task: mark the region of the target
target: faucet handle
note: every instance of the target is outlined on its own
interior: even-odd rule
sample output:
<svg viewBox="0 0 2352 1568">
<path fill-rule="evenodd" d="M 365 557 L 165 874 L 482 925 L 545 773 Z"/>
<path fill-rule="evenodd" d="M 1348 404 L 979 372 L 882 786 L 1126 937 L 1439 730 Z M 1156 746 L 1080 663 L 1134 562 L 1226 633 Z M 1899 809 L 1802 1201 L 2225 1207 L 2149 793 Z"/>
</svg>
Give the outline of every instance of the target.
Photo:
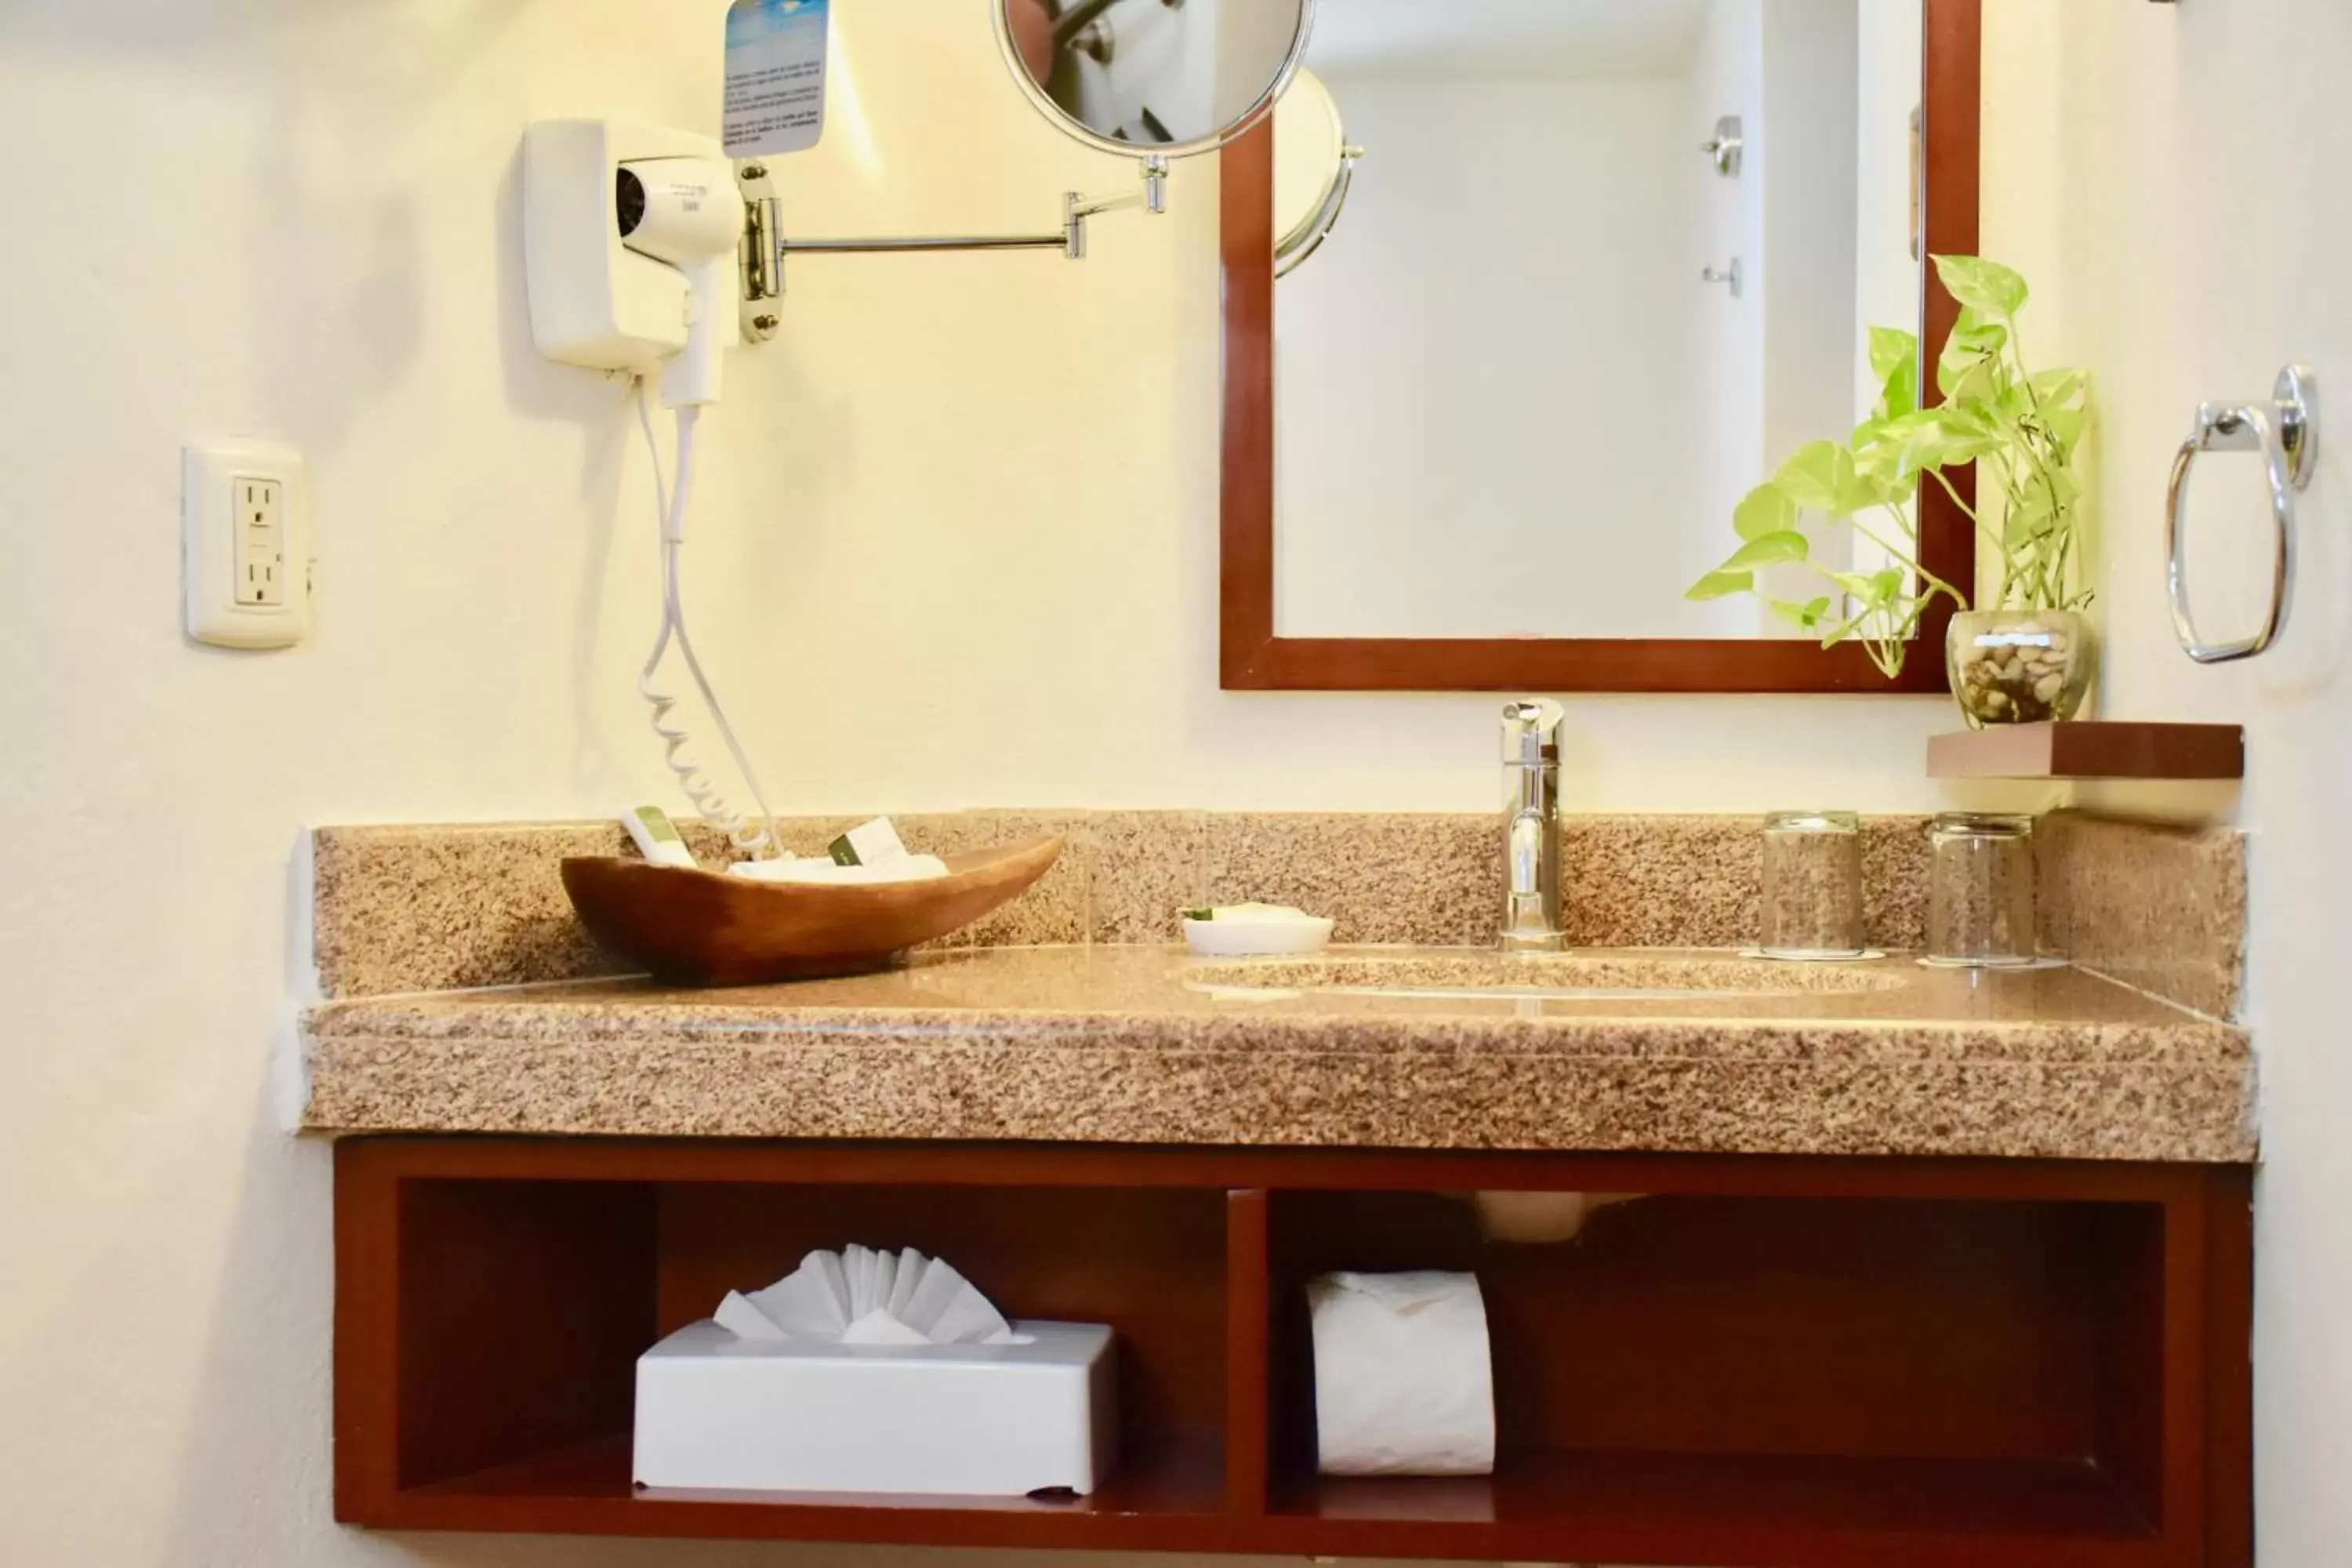
<svg viewBox="0 0 2352 1568">
<path fill-rule="evenodd" d="M 1563 707 L 1550 700 L 1525 700 L 1507 703 L 1502 711 L 1502 760 L 1507 764 L 1534 766 L 1559 762 L 1559 731 L 1565 718 Z"/>
</svg>

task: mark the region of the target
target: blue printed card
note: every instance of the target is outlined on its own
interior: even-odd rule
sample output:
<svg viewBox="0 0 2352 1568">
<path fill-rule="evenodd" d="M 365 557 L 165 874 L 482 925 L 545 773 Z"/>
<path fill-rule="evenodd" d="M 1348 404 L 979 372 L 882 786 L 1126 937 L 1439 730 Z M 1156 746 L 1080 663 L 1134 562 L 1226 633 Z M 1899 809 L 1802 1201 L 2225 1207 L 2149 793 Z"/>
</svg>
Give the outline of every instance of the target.
<svg viewBox="0 0 2352 1568">
<path fill-rule="evenodd" d="M 820 142 L 824 124 L 829 0 L 734 0 L 727 15 L 724 145 L 730 157 L 765 156 L 806 151 Z"/>
</svg>

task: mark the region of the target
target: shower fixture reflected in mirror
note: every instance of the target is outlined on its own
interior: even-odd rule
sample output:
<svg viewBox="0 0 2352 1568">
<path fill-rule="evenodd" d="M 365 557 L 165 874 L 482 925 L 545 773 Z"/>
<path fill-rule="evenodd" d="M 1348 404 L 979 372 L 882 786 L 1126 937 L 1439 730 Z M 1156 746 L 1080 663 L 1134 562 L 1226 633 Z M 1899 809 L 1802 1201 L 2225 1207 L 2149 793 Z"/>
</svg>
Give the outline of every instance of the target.
<svg viewBox="0 0 2352 1568">
<path fill-rule="evenodd" d="M 1700 145 L 1700 151 L 1712 161 L 1717 174 L 1726 178 L 1738 178 L 1744 165 L 1745 142 L 1743 120 L 1738 114 L 1728 114 L 1717 119 L 1713 137 Z"/>
</svg>

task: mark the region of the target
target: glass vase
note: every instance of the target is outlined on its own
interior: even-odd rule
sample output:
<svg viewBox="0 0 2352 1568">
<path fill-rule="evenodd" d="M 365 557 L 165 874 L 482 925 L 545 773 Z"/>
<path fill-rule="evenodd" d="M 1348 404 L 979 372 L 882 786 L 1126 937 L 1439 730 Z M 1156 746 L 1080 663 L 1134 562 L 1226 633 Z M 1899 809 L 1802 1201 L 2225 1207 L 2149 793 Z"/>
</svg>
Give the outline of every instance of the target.
<svg viewBox="0 0 2352 1568">
<path fill-rule="evenodd" d="M 2090 624 L 2080 613 L 2070 611 L 1978 611 L 1955 614 L 1947 635 L 1948 670 L 1952 692 L 1969 728 L 2066 720 L 2074 717 L 2087 694 L 2095 668 L 2095 653 Z"/>
</svg>

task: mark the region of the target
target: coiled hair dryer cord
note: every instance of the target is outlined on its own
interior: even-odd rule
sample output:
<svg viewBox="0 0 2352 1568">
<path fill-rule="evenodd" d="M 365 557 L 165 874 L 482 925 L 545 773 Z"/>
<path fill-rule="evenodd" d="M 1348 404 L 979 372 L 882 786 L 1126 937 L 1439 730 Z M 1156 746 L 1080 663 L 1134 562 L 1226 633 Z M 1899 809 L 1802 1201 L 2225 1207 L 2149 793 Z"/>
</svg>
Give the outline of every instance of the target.
<svg viewBox="0 0 2352 1568">
<path fill-rule="evenodd" d="M 736 736 L 692 647 L 682 609 L 680 556 L 691 489 L 698 408 L 691 405 L 677 409 L 677 476 L 674 492 L 666 483 L 652 421 L 648 384 L 640 377 L 637 385 L 637 412 L 653 465 L 661 531 L 663 610 L 659 637 L 637 679 L 638 693 L 650 705 L 652 727 L 664 744 L 664 762 L 699 816 L 723 831 L 734 850 L 755 859 L 772 858 L 782 852 L 780 837 L 753 767 Z M 674 643 L 745 785 L 758 812 L 756 819 L 735 808 L 707 770 L 689 754 L 690 734 L 675 712 L 680 696 L 657 681 L 658 668 Z"/>
</svg>

